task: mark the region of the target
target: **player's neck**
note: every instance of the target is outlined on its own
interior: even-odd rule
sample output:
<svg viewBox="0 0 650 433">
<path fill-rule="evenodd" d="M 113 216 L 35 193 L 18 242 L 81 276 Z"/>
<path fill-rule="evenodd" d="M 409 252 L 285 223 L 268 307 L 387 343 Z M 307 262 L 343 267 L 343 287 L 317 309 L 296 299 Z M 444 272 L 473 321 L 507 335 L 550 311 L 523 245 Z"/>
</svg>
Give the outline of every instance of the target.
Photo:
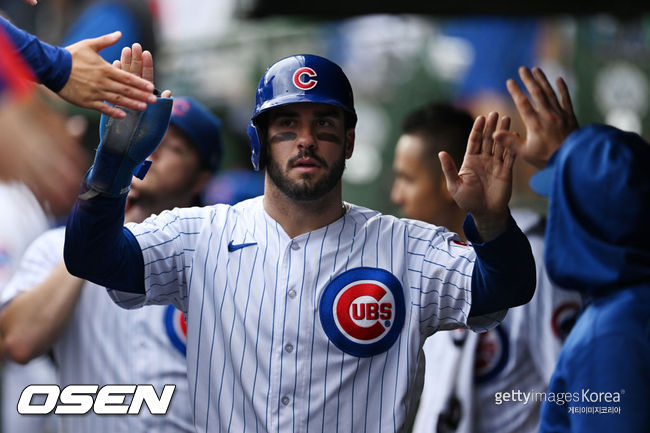
<svg viewBox="0 0 650 433">
<path fill-rule="evenodd" d="M 270 217 L 277 221 L 290 238 L 294 238 L 302 234 L 324 227 L 342 217 L 346 213 L 342 202 L 341 187 L 340 183 L 324 196 L 317 200 L 309 201 L 298 201 L 291 199 L 274 186 L 271 182 L 267 181 L 265 186 L 264 201 L 264 209 Z"/>
</svg>

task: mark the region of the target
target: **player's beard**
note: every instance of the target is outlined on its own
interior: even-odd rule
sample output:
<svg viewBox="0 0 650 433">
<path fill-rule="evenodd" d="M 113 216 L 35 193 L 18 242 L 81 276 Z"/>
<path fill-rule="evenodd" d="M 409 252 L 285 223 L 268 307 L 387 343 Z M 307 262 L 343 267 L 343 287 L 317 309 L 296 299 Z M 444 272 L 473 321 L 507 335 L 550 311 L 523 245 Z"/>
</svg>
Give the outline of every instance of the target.
<svg viewBox="0 0 650 433">
<path fill-rule="evenodd" d="M 299 201 L 310 201 L 319 199 L 329 192 L 337 185 L 341 178 L 345 167 L 345 142 L 341 147 L 342 150 L 340 158 L 333 162 L 331 167 L 325 176 L 316 181 L 313 180 L 313 175 L 308 173 L 303 174 L 300 181 L 294 181 L 288 178 L 283 172 L 279 165 L 268 152 L 267 163 L 266 168 L 270 178 L 279 190 L 291 199 Z M 298 159 L 305 157 L 313 158 L 323 167 L 327 169 L 328 165 L 324 160 L 315 154 L 309 147 L 307 150 L 301 152 L 296 156 L 288 161 L 287 166 L 287 172 L 291 168 Z"/>
</svg>

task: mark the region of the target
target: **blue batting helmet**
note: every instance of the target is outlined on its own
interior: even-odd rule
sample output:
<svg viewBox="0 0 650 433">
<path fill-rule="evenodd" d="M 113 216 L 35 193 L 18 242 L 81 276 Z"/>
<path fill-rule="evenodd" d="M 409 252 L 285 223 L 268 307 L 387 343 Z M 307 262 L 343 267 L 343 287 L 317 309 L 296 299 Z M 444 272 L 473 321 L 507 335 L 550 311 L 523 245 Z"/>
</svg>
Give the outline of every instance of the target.
<svg viewBox="0 0 650 433">
<path fill-rule="evenodd" d="M 356 123 L 357 117 L 354 108 L 352 88 L 345 74 L 339 66 L 326 58 L 309 54 L 302 54 L 283 58 L 269 67 L 261 78 L 257 88 L 255 106 L 248 129 L 252 153 L 251 160 L 255 170 L 259 170 L 260 166 L 261 145 L 264 137 L 260 137 L 257 120 L 262 113 L 274 108 L 290 104 L 306 102 L 323 103 L 341 108 L 348 114 L 353 127 Z"/>
</svg>

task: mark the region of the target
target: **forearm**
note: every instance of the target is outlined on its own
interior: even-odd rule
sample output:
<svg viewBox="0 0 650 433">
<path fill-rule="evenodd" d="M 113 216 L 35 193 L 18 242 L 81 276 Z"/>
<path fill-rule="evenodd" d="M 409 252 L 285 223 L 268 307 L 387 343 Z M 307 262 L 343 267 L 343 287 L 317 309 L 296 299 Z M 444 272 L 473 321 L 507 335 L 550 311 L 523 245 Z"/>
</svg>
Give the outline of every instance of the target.
<svg viewBox="0 0 650 433">
<path fill-rule="evenodd" d="M 16 49 L 31 68 L 39 81 L 53 91 L 56 92 L 60 91 L 66 83 L 70 75 L 72 64 L 72 58 L 70 53 L 66 49 L 48 44 L 41 41 L 34 36 L 14 26 L 5 19 L 0 16 L 0 24 L 9 37 L 12 41 Z"/>
<path fill-rule="evenodd" d="M 57 266 L 46 280 L 32 289 L 15 297 L 0 314 L 0 331 L 7 356 L 16 362 L 25 363 L 47 352 L 57 340 L 62 331 L 68 322 L 77 304 L 83 281 L 71 275 L 67 272 L 63 263 Z"/>
<path fill-rule="evenodd" d="M 77 200 L 67 222 L 64 251 L 64 259 L 68 270 L 71 274 L 109 288 L 135 293 L 144 293 L 144 264 L 141 250 L 132 233 L 123 227 L 126 195 L 119 197 L 106 197 L 101 195 L 88 200 Z"/>
<path fill-rule="evenodd" d="M 476 252 L 477 257 L 472 276 L 472 305 L 469 316 L 477 316 L 492 313 L 527 303 L 533 296 L 536 283 L 535 263 L 529 242 L 511 217 L 509 216 L 505 231 L 488 242 L 480 243 L 478 232 L 470 216 L 465 220 L 464 229 L 467 239 L 471 241 Z"/>
</svg>

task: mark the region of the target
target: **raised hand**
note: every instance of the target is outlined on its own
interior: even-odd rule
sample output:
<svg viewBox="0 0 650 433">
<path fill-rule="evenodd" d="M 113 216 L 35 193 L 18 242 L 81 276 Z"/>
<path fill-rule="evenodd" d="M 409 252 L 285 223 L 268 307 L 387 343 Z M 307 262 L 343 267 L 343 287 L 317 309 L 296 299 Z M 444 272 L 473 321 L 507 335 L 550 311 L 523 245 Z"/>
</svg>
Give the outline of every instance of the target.
<svg viewBox="0 0 650 433">
<path fill-rule="evenodd" d="M 506 229 L 509 214 L 508 205 L 512 190 L 512 168 L 514 161 L 513 153 L 494 141 L 493 134 L 497 129 L 499 114 L 493 111 L 487 118 L 480 116 L 476 119 L 469 137 L 466 153 L 461 167 L 458 171 L 450 155 L 441 151 L 439 155 L 448 190 L 460 208 L 472 214 L 477 228 L 482 239 L 486 241 L 493 239 Z M 504 117 L 499 127 L 499 131 L 508 131 L 510 123 L 509 117 Z"/>
<path fill-rule="evenodd" d="M 578 127 L 567 86 L 562 78 L 558 78 L 556 82 L 560 96 L 559 100 L 542 70 L 536 67 L 531 71 L 522 65 L 519 69 L 519 74 L 532 99 L 532 103 L 513 79 L 509 79 L 506 84 L 509 92 L 526 127 L 526 140 L 522 139 L 516 133 L 508 131 L 500 131 L 495 134 L 495 140 L 531 164 L 539 168 L 545 167 L 549 158 L 562 144 L 568 135 Z"/>
<path fill-rule="evenodd" d="M 113 66 L 118 69 L 148 81 L 153 84 L 154 80 L 154 74 L 153 59 L 151 54 L 148 50 L 143 51 L 141 45 L 138 43 L 134 43 L 131 48 L 127 47 L 124 47 L 121 53 L 121 59 L 113 61 Z M 166 98 L 171 97 L 171 90 L 165 90 L 160 96 Z"/>
<path fill-rule="evenodd" d="M 114 68 L 98 54 L 100 50 L 117 42 L 121 36 L 119 31 L 96 38 L 86 39 L 66 47 L 72 56 L 72 67 L 69 79 L 64 86 L 58 93 L 62 98 L 76 105 L 96 110 L 112 117 L 123 118 L 126 114 L 118 108 L 108 105 L 104 101 L 120 106 L 138 110 L 143 110 L 147 107 L 147 103 L 155 103 L 156 99 L 153 93 L 153 85 L 135 74 L 131 74 L 118 68 Z"/>
</svg>

